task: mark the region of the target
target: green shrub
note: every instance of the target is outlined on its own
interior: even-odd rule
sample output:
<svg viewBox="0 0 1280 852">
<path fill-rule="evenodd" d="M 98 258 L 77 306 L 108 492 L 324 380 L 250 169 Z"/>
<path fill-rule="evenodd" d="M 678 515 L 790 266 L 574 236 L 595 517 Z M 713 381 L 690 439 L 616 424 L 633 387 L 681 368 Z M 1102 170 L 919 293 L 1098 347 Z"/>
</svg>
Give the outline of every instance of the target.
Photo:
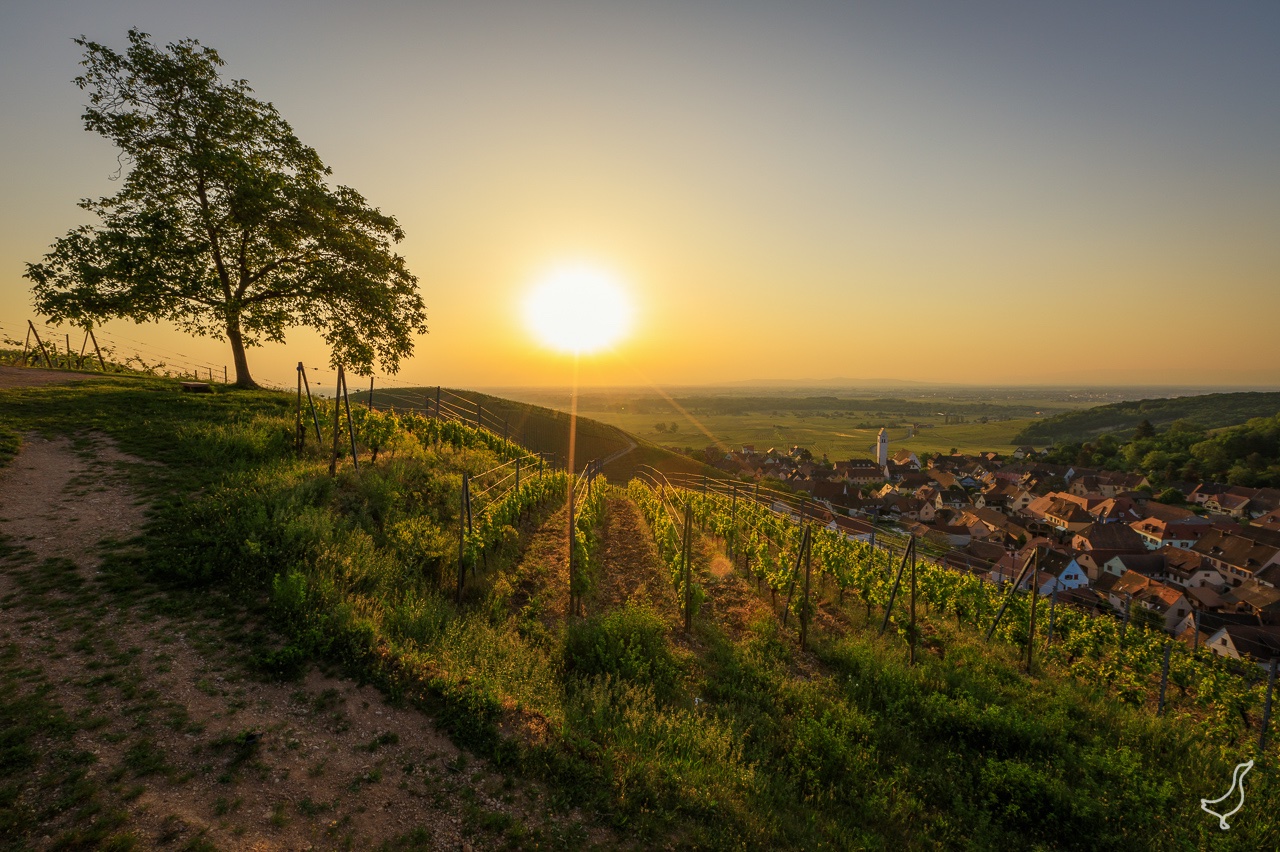
<svg viewBox="0 0 1280 852">
<path fill-rule="evenodd" d="M 669 700 L 673 697 L 680 675 L 680 668 L 667 643 L 667 630 L 665 620 L 648 606 L 629 603 L 601 617 L 571 625 L 566 635 L 563 658 L 566 673 L 585 677 L 608 675 L 634 683 L 651 685 L 659 699 Z"/>
</svg>

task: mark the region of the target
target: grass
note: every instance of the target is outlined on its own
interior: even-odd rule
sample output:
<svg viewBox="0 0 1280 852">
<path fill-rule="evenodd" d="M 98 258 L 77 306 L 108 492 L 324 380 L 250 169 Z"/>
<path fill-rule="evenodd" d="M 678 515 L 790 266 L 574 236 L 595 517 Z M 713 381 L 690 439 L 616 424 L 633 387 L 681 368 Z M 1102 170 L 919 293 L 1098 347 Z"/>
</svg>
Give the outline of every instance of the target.
<svg viewBox="0 0 1280 852">
<path fill-rule="evenodd" d="M 455 604 L 434 531 L 455 529 L 460 470 L 481 470 L 496 459 L 484 446 L 403 445 L 376 464 L 328 478 L 323 454 L 292 453 L 290 399 L 284 394 L 227 392 L 184 397 L 172 382 L 139 381 L 0 392 L 19 430 L 110 433 L 129 452 L 164 463 L 131 474 L 152 493 L 163 496 L 139 556 L 120 555 L 103 569 L 138 586 L 230 591 L 270 618 L 278 633 L 269 645 L 247 631 L 236 640 L 249 648 L 295 649 L 258 665 L 265 674 L 288 676 L 294 663 L 326 660 L 433 714 L 456 742 L 548 787 L 552 807 L 592 813 L 642 846 L 810 848 L 1042 848 L 1109 849 L 1276 848 L 1280 790 L 1268 767 L 1251 776 L 1250 808 L 1224 837 L 1198 809 L 1198 796 L 1217 794 L 1235 756 L 1215 751 L 1190 725 L 1117 702 L 1104 679 L 1084 680 L 1054 670 L 1030 679 L 1020 671 L 1016 649 L 982 640 L 940 618 L 927 622 L 945 656 L 929 653 L 913 668 L 899 643 L 863 628 L 858 604 L 843 614 L 851 629 L 813 636 L 813 653 L 800 653 L 771 616 L 730 632 L 708 614 L 687 638 L 651 611 L 623 609 L 585 621 L 530 631 L 499 588 L 504 577 L 544 577 L 519 558 L 528 530 L 521 530 Z M 40 784 L 49 739 L 67 741 L 71 723 L 41 705 L 11 705 L 18 783 Z M 255 757 L 257 735 L 248 729 L 214 744 L 227 779 Z M 56 563 L 27 583 L 28 594 L 75 599 L 77 586 Z M 146 704 L 145 685 L 128 683 L 129 650 L 115 649 L 113 677 L 100 686 L 129 691 Z M 521 831 L 476 802 L 467 825 L 486 835 Z M 3 701 L 40 701 L 16 660 Z M 163 769 L 135 736 L 134 775 Z M 341 716 L 339 696 L 320 694 L 313 709 Z M 462 754 L 447 769 L 465 787 L 467 762 Z M 379 768 L 349 782 L 357 786 L 381 782 Z M 398 848 L 415 848 L 422 836 L 407 835 Z"/>
</svg>

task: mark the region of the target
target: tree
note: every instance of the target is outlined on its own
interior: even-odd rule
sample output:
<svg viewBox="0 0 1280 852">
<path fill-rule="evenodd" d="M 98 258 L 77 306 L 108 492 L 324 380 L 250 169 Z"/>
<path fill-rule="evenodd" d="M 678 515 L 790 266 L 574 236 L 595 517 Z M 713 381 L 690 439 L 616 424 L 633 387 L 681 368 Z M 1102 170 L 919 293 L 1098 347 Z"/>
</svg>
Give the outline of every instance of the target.
<svg viewBox="0 0 1280 852">
<path fill-rule="evenodd" d="M 1154 437 L 1156 433 L 1154 428 L 1148 419 L 1143 419 L 1137 425 L 1133 434 L 1135 440 Z"/>
<path fill-rule="evenodd" d="M 286 328 L 305 325 L 318 329 L 332 350 L 332 361 L 366 374 L 376 361 L 393 374 L 413 347 L 413 334 L 426 332 L 425 307 L 403 258 L 391 249 L 405 237 L 395 218 L 371 207 L 355 189 L 327 186 L 329 171 L 312 148 L 302 144 L 272 104 L 257 100 L 245 80 L 222 81 L 218 53 L 189 38 L 157 49 L 146 34 L 133 28 L 125 55 L 83 37 L 74 41 L 85 49 L 84 72 L 74 83 L 90 95 L 83 119 L 85 129 L 102 134 L 118 147 L 124 183 L 115 196 L 83 200 L 79 206 L 101 218 L 99 227 L 79 226 L 57 241 L 41 262 L 27 265 L 37 309 L 55 321 L 87 322 L 100 319 L 167 320 L 192 333 L 229 341 L 239 387 L 254 387 L 244 350 L 265 340 L 283 342 Z"/>
</svg>

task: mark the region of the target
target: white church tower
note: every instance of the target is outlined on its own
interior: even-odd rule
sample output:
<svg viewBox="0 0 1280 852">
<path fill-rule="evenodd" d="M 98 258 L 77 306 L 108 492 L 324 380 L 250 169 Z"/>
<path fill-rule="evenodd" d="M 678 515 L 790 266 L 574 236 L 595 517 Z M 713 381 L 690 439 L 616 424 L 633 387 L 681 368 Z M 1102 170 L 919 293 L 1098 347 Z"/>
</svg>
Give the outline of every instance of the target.
<svg viewBox="0 0 1280 852">
<path fill-rule="evenodd" d="M 877 450 L 877 464 L 882 468 L 886 466 L 889 460 L 888 451 L 888 436 L 885 428 L 881 428 L 878 435 Z"/>
</svg>

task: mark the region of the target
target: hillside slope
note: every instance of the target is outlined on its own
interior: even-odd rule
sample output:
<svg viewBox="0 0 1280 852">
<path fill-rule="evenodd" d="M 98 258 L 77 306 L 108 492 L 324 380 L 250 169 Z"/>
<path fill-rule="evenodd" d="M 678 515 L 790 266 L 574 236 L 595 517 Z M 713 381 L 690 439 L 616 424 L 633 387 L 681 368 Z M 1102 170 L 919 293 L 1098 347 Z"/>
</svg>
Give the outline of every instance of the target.
<svg viewBox="0 0 1280 852">
<path fill-rule="evenodd" d="M 814 629 L 804 650 L 794 633 L 809 583 L 787 592 L 799 569 L 794 532 L 736 512 L 760 532 L 747 565 L 726 558 L 720 517 L 685 515 L 686 595 L 673 595 L 673 557 L 681 542 L 660 496 L 594 485 L 608 507 L 592 529 L 575 528 L 574 549 L 584 564 L 586 617 L 570 616 L 564 473 L 525 474 L 528 499 L 518 513 L 500 502 L 512 446 L 464 426 L 405 416 L 375 462 L 367 447 L 328 472 L 332 436 L 294 448 L 295 403 L 289 394 L 228 391 L 183 395 L 171 381 L 0 391 L 0 409 L 16 432 L 75 435 L 101 431 L 139 459 L 126 473 L 155 507 L 138 552 L 116 554 L 90 582 L 154 601 L 148 617 L 216 606 L 227 626 L 186 631 L 244 660 L 239 678 L 307 678 L 313 664 L 349 672 L 392 698 L 397 715 L 351 691 L 346 712 L 375 711 L 325 762 L 304 723 L 343 725 L 308 681 L 257 692 L 190 667 L 193 698 L 218 690 L 217 719 L 193 732 L 142 676 L 179 672 L 179 653 L 162 660 L 147 643 L 121 642 L 119 669 L 75 681 L 115 701 L 81 723 L 134 737 L 133 719 L 150 719 L 149 741 L 122 740 L 124 774 L 107 782 L 110 801 L 192 790 L 210 843 L 238 849 L 257 836 L 314 826 L 318 847 L 376 848 L 379 836 L 362 822 L 385 810 L 426 831 L 443 807 L 478 848 L 677 848 L 1254 849 L 1279 847 L 1274 741 L 1250 778 L 1249 803 L 1226 834 L 1198 808 L 1199 797 L 1220 795 L 1242 753 L 1253 754 L 1261 700 L 1258 671 L 1247 681 L 1201 652 L 1194 670 L 1176 653 L 1165 714 L 1154 711 L 1161 638 L 1132 625 L 1122 646 L 1096 632 L 1068 633 L 1061 609 L 1054 642 L 1040 644 L 1034 676 L 1023 665 L 1019 598 L 992 643 L 970 623 L 979 609 L 925 581 L 917 621 L 906 623 L 903 596 L 883 636 L 889 576 L 879 557 L 860 566 L 876 579 L 843 592 L 814 555 Z M 15 554 L 0 572 L 36 591 L 47 618 L 97 624 L 95 604 L 76 605 L 79 583 L 41 593 L 66 573 Z M 38 655 L 91 654 L 14 613 L 14 629 L 35 635 L 0 661 L 0 686 L 19 683 Z M 420 712 L 476 761 L 441 747 L 418 758 L 411 720 Z M 197 736 L 201 758 L 167 747 L 170 715 L 179 733 Z M 386 848 L 449 848 L 431 833 L 393 840 Z M 182 825 L 160 821 L 138 845 L 165 843 Z M 253 816 L 250 835 L 225 841 L 217 831 Z M 232 789 L 253 777 L 268 782 L 266 799 Z M 33 731 L 26 743 L 52 761 L 58 753 Z M 474 503 L 475 531 L 461 489 L 465 473 Z M 909 662 L 907 632 L 920 637 L 919 658 Z M 151 619 L 158 641 L 181 631 Z M 362 764 L 340 772 L 339 753 Z M 684 629 L 683 602 L 692 602 L 691 627 Z M 542 823 L 542 802 L 561 814 Z M 8 805 L 0 795 L 0 840 Z"/>
<path fill-rule="evenodd" d="M 1280 392 L 1238 392 L 1120 402 L 1061 414 L 1033 423 L 1015 436 L 1017 443 L 1036 444 L 1087 440 L 1109 432 L 1125 438 L 1145 419 L 1158 429 L 1178 420 L 1188 420 L 1203 428 L 1210 429 L 1241 424 L 1254 417 L 1270 416 L 1280 411 Z"/>
</svg>

